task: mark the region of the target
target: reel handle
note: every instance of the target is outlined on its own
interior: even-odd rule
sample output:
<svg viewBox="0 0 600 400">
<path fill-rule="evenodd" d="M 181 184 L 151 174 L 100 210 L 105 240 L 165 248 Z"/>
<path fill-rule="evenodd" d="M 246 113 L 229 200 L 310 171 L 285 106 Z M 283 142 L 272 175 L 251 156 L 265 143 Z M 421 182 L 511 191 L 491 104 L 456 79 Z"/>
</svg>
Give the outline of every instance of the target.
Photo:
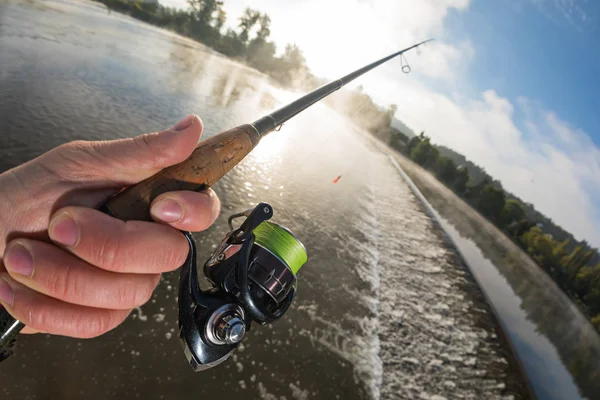
<svg viewBox="0 0 600 400">
<path fill-rule="evenodd" d="M 150 214 L 150 205 L 153 199 L 163 193 L 170 191 L 186 190 L 199 191 L 212 186 L 244 158 L 259 142 L 260 136 L 252 125 L 245 124 L 223 132 L 200 142 L 189 158 L 178 164 L 164 169 L 152 176 L 124 190 L 108 200 L 103 209 L 119 219 L 152 221 Z"/>
</svg>

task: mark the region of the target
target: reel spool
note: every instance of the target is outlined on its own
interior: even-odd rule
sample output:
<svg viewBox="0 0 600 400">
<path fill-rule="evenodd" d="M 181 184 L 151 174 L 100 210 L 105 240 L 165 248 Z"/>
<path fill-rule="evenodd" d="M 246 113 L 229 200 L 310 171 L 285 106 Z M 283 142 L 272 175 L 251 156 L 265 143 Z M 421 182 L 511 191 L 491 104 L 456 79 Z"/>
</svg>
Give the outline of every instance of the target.
<svg viewBox="0 0 600 400">
<path fill-rule="evenodd" d="M 254 209 L 229 217 L 230 230 L 204 265 L 203 273 L 213 286 L 211 290 L 203 291 L 198 284 L 198 273 L 195 262 L 196 250 L 192 234 L 185 234 L 190 246 L 190 252 L 181 273 L 179 292 L 179 334 L 187 359 L 196 371 L 210 368 L 226 360 L 249 330 L 252 320 L 262 325 L 276 321 L 287 311 L 293 300 L 297 286 L 296 273 L 308 259 L 306 249 L 293 233 L 283 226 L 267 221 L 274 214 L 270 204 L 259 203 Z M 233 227 L 233 220 L 242 217 L 247 217 L 238 229 Z"/>
</svg>

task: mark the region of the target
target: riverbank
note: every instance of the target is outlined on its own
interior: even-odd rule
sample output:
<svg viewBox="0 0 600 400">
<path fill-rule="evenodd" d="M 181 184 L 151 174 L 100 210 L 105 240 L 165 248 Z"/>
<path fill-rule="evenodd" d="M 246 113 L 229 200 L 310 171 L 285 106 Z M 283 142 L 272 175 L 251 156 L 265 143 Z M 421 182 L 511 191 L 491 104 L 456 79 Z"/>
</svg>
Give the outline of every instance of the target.
<svg viewBox="0 0 600 400">
<path fill-rule="evenodd" d="M 482 291 L 439 224 L 410 188 L 389 158 L 390 149 L 364 131 L 363 138 L 374 146 L 374 150 L 381 153 L 381 160 L 397 176 L 394 182 L 373 178 L 378 191 L 367 199 L 375 208 L 387 211 L 377 216 L 382 237 L 378 246 L 386 248 L 387 256 L 378 258 L 380 290 L 380 309 L 385 317 L 381 317 L 379 326 L 380 356 L 383 367 L 382 398 L 436 398 L 431 396 L 440 395 L 448 398 L 515 399 L 533 398 L 527 379 Z"/>
<path fill-rule="evenodd" d="M 439 214 L 442 226 L 449 233 L 495 310 L 510 341 L 515 347 L 538 398 L 594 398 L 600 389 L 597 378 L 600 374 L 600 339 L 594 328 L 580 311 L 541 268 L 499 230 L 443 185 L 430 173 L 401 155 L 397 153 L 392 155 L 401 167 Z"/>
</svg>

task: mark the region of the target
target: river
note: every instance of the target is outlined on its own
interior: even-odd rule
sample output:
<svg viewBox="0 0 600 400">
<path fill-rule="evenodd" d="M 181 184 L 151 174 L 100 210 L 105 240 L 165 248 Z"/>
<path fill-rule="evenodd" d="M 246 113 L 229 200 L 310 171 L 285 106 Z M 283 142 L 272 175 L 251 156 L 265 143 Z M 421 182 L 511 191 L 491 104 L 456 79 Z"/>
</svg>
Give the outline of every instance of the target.
<svg viewBox="0 0 600 400">
<path fill-rule="evenodd" d="M 516 350 L 538 398 L 566 399 L 597 398 L 600 388 L 600 336 L 587 319 L 542 269 L 507 237 L 421 167 L 399 155 L 393 155 L 395 160 L 416 186 L 416 191 L 424 196 L 433 214 L 450 237 L 482 288 L 493 307 Z"/>
<path fill-rule="evenodd" d="M 222 215 L 210 230 L 196 235 L 201 263 L 227 230 L 226 217 L 264 200 L 274 206 L 274 220 L 291 228 L 306 245 L 311 260 L 299 273 L 299 294 L 288 314 L 274 325 L 254 328 L 233 356 L 224 365 L 196 374 L 187 365 L 176 336 L 176 301 L 177 273 L 165 274 L 151 301 L 133 312 L 123 325 L 98 339 L 84 340 L 38 335 L 20 336 L 17 355 L 0 365 L 0 393 L 5 397 L 28 399 L 180 398 L 187 396 L 276 399 L 438 399 L 449 398 L 522 399 L 529 396 L 528 384 L 481 290 L 436 221 L 413 193 L 387 151 L 370 136 L 321 103 L 285 124 L 282 131 L 268 136 L 240 165 L 213 187 L 223 201 Z M 4 171 L 67 141 L 121 138 L 163 129 L 191 112 L 203 118 L 206 137 L 254 119 L 299 96 L 277 87 L 265 76 L 192 41 L 113 12 L 98 3 L 69 0 L 29 1 L 0 0 L 0 171 Z M 560 387 L 573 380 L 565 368 L 547 373 L 541 365 L 538 374 L 527 374 L 538 398 L 553 399 L 563 392 L 535 390 L 547 380 Z M 516 345 L 523 366 L 538 362 L 525 347 Z M 519 315 L 519 304 L 495 309 L 504 315 Z"/>
</svg>

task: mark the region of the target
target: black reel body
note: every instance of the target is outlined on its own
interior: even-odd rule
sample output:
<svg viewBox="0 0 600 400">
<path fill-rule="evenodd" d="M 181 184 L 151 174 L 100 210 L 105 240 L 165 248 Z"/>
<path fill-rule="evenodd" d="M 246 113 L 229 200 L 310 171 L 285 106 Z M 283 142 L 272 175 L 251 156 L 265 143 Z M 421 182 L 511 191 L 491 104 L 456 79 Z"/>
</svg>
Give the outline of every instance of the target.
<svg viewBox="0 0 600 400">
<path fill-rule="evenodd" d="M 272 207 L 265 203 L 259 203 L 254 209 L 230 217 L 229 223 L 232 230 L 223 239 L 204 266 L 203 272 L 214 287 L 208 291 L 202 290 L 199 285 L 196 264 L 196 251 L 193 236 L 189 233 L 184 233 L 191 247 L 185 264 L 182 268 L 179 287 L 179 334 L 187 358 L 194 370 L 198 371 L 208 369 L 226 360 L 250 328 L 252 321 L 264 324 L 276 321 L 286 312 L 293 300 L 296 290 L 296 276 L 288 264 L 271 249 L 269 245 L 255 240 L 254 230 L 262 223 L 271 218 L 273 211 Z M 237 230 L 232 227 L 232 220 L 239 217 L 247 217 Z M 291 235 L 285 228 L 275 225 Z"/>
</svg>

